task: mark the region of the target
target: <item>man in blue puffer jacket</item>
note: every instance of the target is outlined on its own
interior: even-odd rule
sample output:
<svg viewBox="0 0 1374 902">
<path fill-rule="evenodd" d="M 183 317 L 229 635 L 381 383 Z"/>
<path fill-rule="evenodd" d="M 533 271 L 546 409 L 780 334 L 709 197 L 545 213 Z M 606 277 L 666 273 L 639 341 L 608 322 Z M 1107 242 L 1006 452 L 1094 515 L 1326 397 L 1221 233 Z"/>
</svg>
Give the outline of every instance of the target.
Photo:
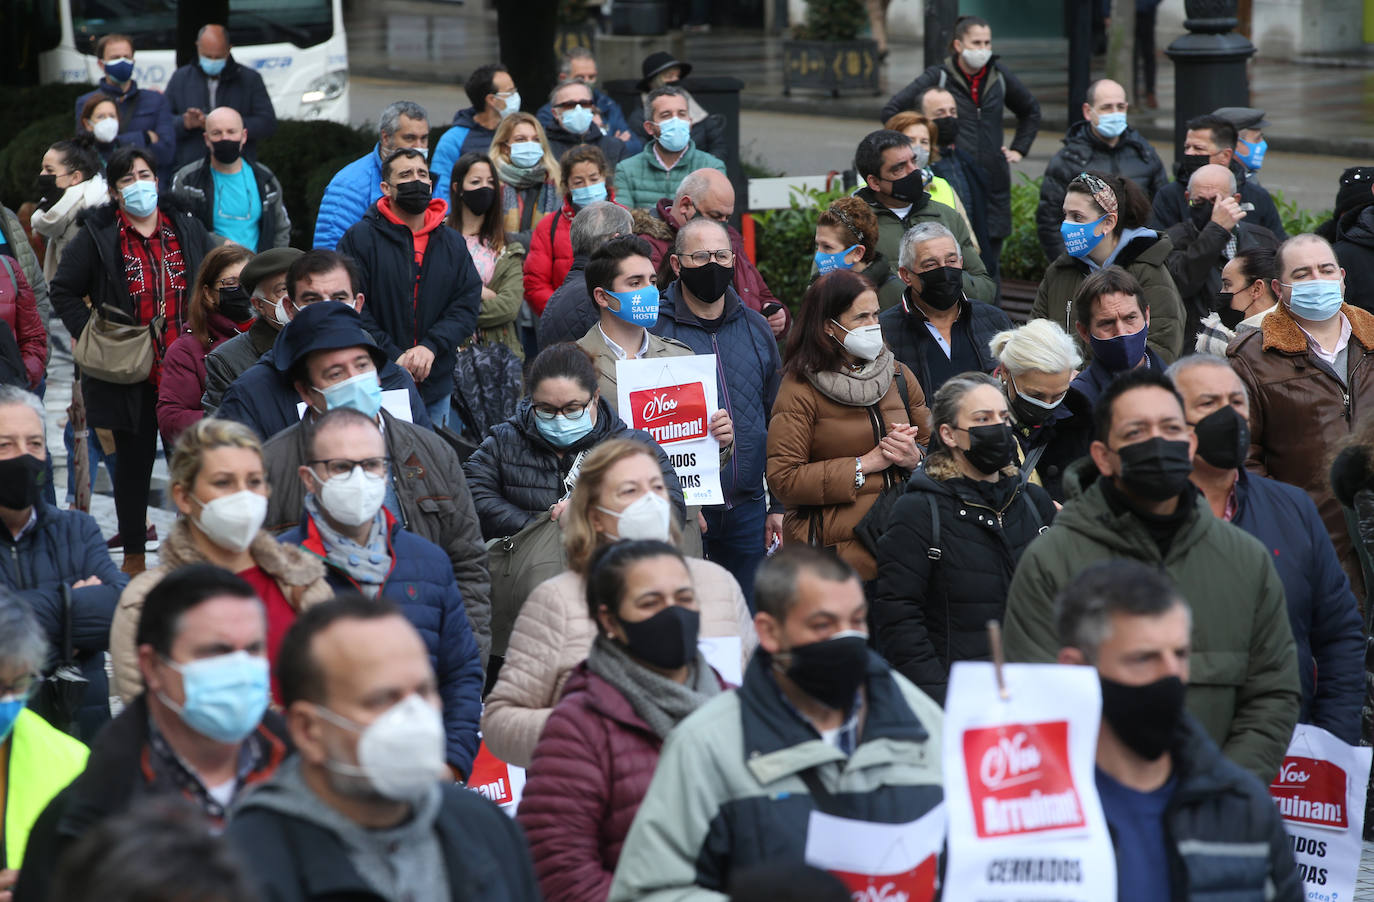
<svg viewBox="0 0 1374 902">
<path fill-rule="evenodd" d="M 484 682 L 480 659 L 449 558 L 440 547 L 402 528 L 383 506 L 388 484 L 386 446 L 376 422 L 356 410 L 341 408 L 326 412 L 315 423 L 309 441 L 309 462 L 300 475 L 307 492 L 301 526 L 279 537 L 282 542 L 296 544 L 318 555 L 326 565 L 328 581 L 338 589 L 350 589 L 395 602 L 424 640 L 436 677 L 443 708 L 447 761 L 458 779 L 467 778 L 477 752 L 481 692 Z"/>
<path fill-rule="evenodd" d="M 113 564 L 98 525 L 87 513 L 59 509 L 40 500 L 41 484 L 45 479 L 46 444 L 44 407 L 36 395 L 12 386 L 0 386 L 0 519 L 5 527 L 0 533 L 9 554 L 0 553 L 0 584 L 22 597 L 35 613 L 52 647 L 60 656 L 64 637 L 62 585 L 71 589 L 71 638 L 76 658 L 89 682 L 77 716 L 79 737 L 88 741 L 109 718 L 109 694 L 104 662 L 113 612 L 128 578 Z"/>
<path fill-rule="evenodd" d="M 654 334 L 684 342 L 698 354 L 717 355 L 718 402 L 729 414 L 735 426 L 735 453 L 720 475 L 725 504 L 702 510 L 708 524 L 703 539 L 707 558 L 729 569 L 739 583 L 752 611 L 754 574 L 769 545 L 782 537 L 782 509 L 769 510 L 763 479 L 768 425 L 780 382 L 781 361 L 773 333 L 766 318 L 745 306 L 732 286 L 734 259 L 728 232 L 721 223 L 698 216 L 682 226 L 676 234 L 669 264 L 677 280 L 662 293 Z"/>
<path fill-rule="evenodd" d="M 429 129 L 427 112 L 421 105 L 408 101 L 397 101 L 388 105 L 379 116 L 377 145 L 366 155 L 348 164 L 335 174 L 326 187 L 317 216 L 313 248 L 333 250 L 344 233 L 364 216 L 371 205 L 381 197 L 382 160 L 401 147 L 428 151 Z"/>
<path fill-rule="evenodd" d="M 450 179 L 454 163 L 465 153 L 487 154 L 500 122 L 520 109 L 521 99 L 507 68 L 499 63 L 491 63 L 474 69 L 465 83 L 465 92 L 472 106 L 455 112 L 451 127 L 441 137 L 435 149 L 430 166 L 434 184 L 434 196 L 448 202 L 450 198 Z"/>
</svg>

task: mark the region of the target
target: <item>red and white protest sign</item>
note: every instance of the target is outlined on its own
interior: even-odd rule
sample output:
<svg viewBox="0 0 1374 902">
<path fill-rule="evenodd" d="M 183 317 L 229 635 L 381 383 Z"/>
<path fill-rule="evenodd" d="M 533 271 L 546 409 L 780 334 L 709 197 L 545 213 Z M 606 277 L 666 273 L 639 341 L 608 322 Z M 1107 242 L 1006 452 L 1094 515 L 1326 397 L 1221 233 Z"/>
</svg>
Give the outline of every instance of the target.
<svg viewBox="0 0 1374 902">
<path fill-rule="evenodd" d="M 513 818 L 520 801 L 525 780 L 525 769 L 501 761 L 492 754 L 484 741 L 482 741 L 466 784 L 469 789 L 478 793 L 499 806 Z"/>
<path fill-rule="evenodd" d="M 805 856 L 806 864 L 828 871 L 840 879 L 850 891 L 853 902 L 928 902 L 934 898 L 938 884 L 938 858 L 945 834 L 945 813 L 943 805 L 939 805 L 922 817 L 906 824 L 885 824 L 841 818 L 813 810 L 809 820 Z"/>
<path fill-rule="evenodd" d="M 679 357 L 616 361 L 618 412 L 629 427 L 646 431 L 667 453 L 675 469 L 688 505 L 723 504 L 719 465 L 720 445 L 709 433 L 710 419 L 717 409 L 716 355 L 691 355 Z"/>
<path fill-rule="evenodd" d="M 1354 896 L 1361 855 L 1366 790 L 1373 749 L 1348 745 L 1324 729 L 1301 723 L 1296 728 L 1285 760 L 1269 788 L 1291 839 L 1295 859 L 1305 884 L 1304 898 L 1311 900 L 1348 900 Z"/>
<path fill-rule="evenodd" d="M 1002 666 L 1009 697 L 1000 697 L 993 664 L 958 661 L 951 671 L 944 726 L 944 778 L 949 827 L 948 852 L 944 898 L 983 902 L 1049 900 L 1060 902 L 1112 902 L 1116 897 L 1115 857 L 1095 786 L 1094 771 L 1101 702 L 1098 678 L 1093 668 L 1019 664 Z"/>
</svg>

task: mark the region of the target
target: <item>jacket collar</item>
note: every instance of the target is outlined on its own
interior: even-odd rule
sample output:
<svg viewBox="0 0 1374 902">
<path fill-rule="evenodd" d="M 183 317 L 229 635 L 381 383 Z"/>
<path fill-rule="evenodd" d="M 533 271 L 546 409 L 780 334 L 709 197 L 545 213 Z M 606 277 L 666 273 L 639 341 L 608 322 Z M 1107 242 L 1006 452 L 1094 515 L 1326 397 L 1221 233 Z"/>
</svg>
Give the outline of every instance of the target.
<svg viewBox="0 0 1374 902">
<path fill-rule="evenodd" d="M 688 307 L 681 295 L 681 283 L 679 279 L 671 283 L 661 296 L 660 316 L 667 315 L 680 325 L 701 328 L 699 319 Z M 742 315 L 743 305 L 733 286 L 727 286 L 723 308 L 723 322 L 729 322 Z"/>
<path fill-rule="evenodd" d="M 259 316 L 250 327 L 247 333 L 249 342 L 256 357 L 260 357 L 271 349 L 280 330 L 273 327 Z"/>
<path fill-rule="evenodd" d="M 1116 514 L 1108 504 L 1094 462 L 1085 457 L 1071 465 L 1065 473 L 1066 489 L 1071 483 L 1082 488 L 1076 498 L 1071 495 L 1051 529 L 1066 528 L 1108 547 L 1120 556 L 1152 563 L 1168 565 L 1170 559 L 1200 541 L 1207 530 L 1217 523 L 1200 492 L 1188 491 L 1186 501 L 1194 506 L 1177 530 L 1167 558 L 1161 558 L 1158 546 L 1148 534 L 1141 520 L 1129 510 Z"/>
<path fill-rule="evenodd" d="M 1307 334 L 1292 317 L 1286 305 L 1281 302 L 1263 318 L 1260 325 L 1263 341 L 1262 349 L 1292 355 L 1306 354 L 1308 350 Z M 1359 343 L 1366 351 L 1374 350 L 1374 316 L 1348 304 L 1342 304 L 1340 310 L 1351 323 L 1351 338 Z"/>
</svg>

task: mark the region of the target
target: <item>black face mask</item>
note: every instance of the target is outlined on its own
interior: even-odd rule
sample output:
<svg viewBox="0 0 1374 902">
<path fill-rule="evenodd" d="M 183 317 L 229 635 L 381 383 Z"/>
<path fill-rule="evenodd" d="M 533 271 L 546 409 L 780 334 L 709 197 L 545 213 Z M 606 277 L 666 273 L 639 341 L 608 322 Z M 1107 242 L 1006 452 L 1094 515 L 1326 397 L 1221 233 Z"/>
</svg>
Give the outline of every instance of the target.
<svg viewBox="0 0 1374 902">
<path fill-rule="evenodd" d="M 16 457 L 0 461 L 0 507 L 18 511 L 31 507 L 39 501 L 42 486 L 46 483 L 46 461 L 25 453 Z"/>
<path fill-rule="evenodd" d="M 969 434 L 970 446 L 967 450 L 963 450 L 964 458 L 976 469 L 987 476 L 993 474 L 1012 463 L 1016 448 L 1016 440 L 1010 424 L 1000 423 L 970 427 L 966 430 Z"/>
<path fill-rule="evenodd" d="M 1137 755 L 1149 761 L 1157 760 L 1170 749 L 1177 736 L 1184 710 L 1185 686 L 1179 677 L 1170 676 L 1142 686 L 1128 686 L 1100 676 L 1103 718 L 1120 740 Z"/>
<path fill-rule="evenodd" d="M 475 215 L 482 216 L 489 210 L 496 198 L 496 189 L 489 187 L 481 187 L 462 191 L 462 202 L 467 209 Z"/>
<path fill-rule="evenodd" d="M 1245 311 L 1233 309 L 1230 305 L 1233 293 L 1223 292 L 1217 296 L 1221 305 L 1217 310 L 1219 321 L 1228 329 L 1234 331 L 1245 317 Z"/>
<path fill-rule="evenodd" d="M 1045 425 L 1054 418 L 1059 407 L 1063 402 L 1063 398 L 1051 408 L 1047 409 L 1031 403 L 1018 392 L 1014 397 L 1009 397 L 1008 401 L 1009 407 L 1017 423 L 1026 427 L 1037 427 Z"/>
<path fill-rule="evenodd" d="M 1189 218 L 1194 227 L 1200 232 L 1211 220 L 1214 205 L 1212 201 L 1206 201 L 1198 203 L 1190 203 L 1189 208 Z"/>
<path fill-rule="evenodd" d="M 424 212 L 429 205 L 432 194 L 432 189 L 429 183 L 416 179 L 395 186 L 394 204 L 402 211 L 411 215 L 417 215 Z"/>
<path fill-rule="evenodd" d="M 711 304 L 722 298 L 734 279 L 734 267 L 726 267 L 713 260 L 702 266 L 690 267 L 685 265 L 681 267 L 679 277 L 687 289 L 702 303 Z"/>
<path fill-rule="evenodd" d="M 1209 164 L 1209 156 L 1201 154 L 1184 154 L 1174 165 L 1176 181 L 1186 185 L 1193 174 L 1203 166 Z"/>
<path fill-rule="evenodd" d="M 39 207 L 44 210 L 48 209 L 61 197 L 64 192 L 56 186 L 56 174 L 45 173 L 37 176 L 35 183 L 35 194 L 39 202 Z"/>
<path fill-rule="evenodd" d="M 945 311 L 951 308 L 963 298 L 962 277 L 964 271 L 960 268 L 943 266 L 919 274 L 921 300 L 937 310 Z"/>
<path fill-rule="evenodd" d="M 958 119 L 954 117 L 941 117 L 932 120 L 936 130 L 936 145 L 941 148 L 953 145 L 956 141 L 958 129 Z"/>
<path fill-rule="evenodd" d="M 215 160 L 224 165 L 232 164 L 240 158 L 242 151 L 241 143 L 237 140 L 227 139 L 211 142 L 211 151 Z"/>
<path fill-rule="evenodd" d="M 695 658 L 700 621 L 699 612 L 676 605 L 670 605 L 646 620 L 635 622 L 620 621 L 626 636 L 626 645 L 632 655 L 647 664 L 665 670 L 674 670 L 685 666 Z"/>
<path fill-rule="evenodd" d="M 1233 406 L 1227 405 L 1204 417 L 1193 425 L 1198 442 L 1197 453 L 1207 464 L 1222 470 L 1237 469 L 1246 459 L 1251 436 L 1248 423 Z"/>
<path fill-rule="evenodd" d="M 908 174 L 891 182 L 890 196 L 897 200 L 913 204 L 916 209 L 923 209 L 929 199 L 924 186 L 924 176 L 921 170 L 914 167 Z"/>
<path fill-rule="evenodd" d="M 839 634 L 831 638 L 794 647 L 790 651 L 791 661 L 784 671 L 787 676 L 804 693 L 831 708 L 847 711 L 853 706 L 856 693 L 865 680 L 868 663 L 867 636 L 860 634 Z"/>
<path fill-rule="evenodd" d="M 235 323 L 244 322 L 252 318 L 253 314 L 249 295 L 241 285 L 230 288 L 220 288 L 218 294 L 218 309 L 220 313 Z"/>
<path fill-rule="evenodd" d="M 1192 470 L 1192 463 L 1188 442 L 1155 437 L 1145 441 L 1123 446 L 1117 452 L 1121 462 L 1121 471 L 1118 478 L 1123 488 L 1136 497 L 1150 501 L 1160 502 L 1177 497 L 1185 490 Z"/>
</svg>

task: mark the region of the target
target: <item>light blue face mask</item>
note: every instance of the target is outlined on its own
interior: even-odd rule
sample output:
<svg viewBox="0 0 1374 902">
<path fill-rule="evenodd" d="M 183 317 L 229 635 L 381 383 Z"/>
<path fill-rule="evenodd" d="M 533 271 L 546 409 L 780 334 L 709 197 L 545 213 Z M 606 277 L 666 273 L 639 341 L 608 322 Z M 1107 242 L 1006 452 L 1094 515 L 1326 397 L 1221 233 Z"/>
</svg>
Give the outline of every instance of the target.
<svg viewBox="0 0 1374 902">
<path fill-rule="evenodd" d="M 1245 142 L 1238 142 L 1238 146 L 1235 156 L 1251 171 L 1259 171 L 1262 167 L 1264 158 L 1267 152 L 1267 140 L 1262 138 L 1259 142 L 1248 145 L 1248 153 L 1242 154 L 1238 147 Z"/>
<path fill-rule="evenodd" d="M 19 715 L 26 705 L 28 699 L 28 695 L 11 695 L 0 699 L 0 743 L 4 742 L 12 731 Z"/>
<path fill-rule="evenodd" d="M 656 286 L 650 285 L 644 287 L 620 292 L 616 292 L 603 289 L 605 293 L 619 302 L 619 309 L 607 308 L 612 314 L 631 324 L 647 327 L 653 326 L 657 322 L 659 305 L 659 293 Z"/>
<path fill-rule="evenodd" d="M 659 130 L 658 143 L 666 150 L 672 153 L 680 152 L 686 148 L 690 140 L 690 124 L 686 119 L 674 118 L 657 123 Z"/>
<path fill-rule="evenodd" d="M 318 390 L 323 396 L 328 410 L 346 407 L 354 409 L 370 418 L 375 418 L 381 407 L 382 399 L 382 391 L 376 371 L 368 371 Z"/>
<path fill-rule="evenodd" d="M 168 660 L 167 664 L 182 674 L 185 693 L 185 704 L 179 707 L 160 692 L 158 696 L 162 702 L 175 711 L 189 727 L 202 735 L 221 743 L 238 743 L 255 730 L 269 702 L 269 665 L 265 657 L 241 651 L 181 664 Z"/>
<path fill-rule="evenodd" d="M 1290 283 L 1279 283 L 1284 287 L 1291 289 L 1291 297 L 1287 303 L 1290 311 L 1293 315 L 1312 322 L 1323 322 L 1333 317 L 1339 312 L 1343 302 L 1342 286 L 1339 280 L 1316 279 Z"/>
<path fill-rule="evenodd" d="M 518 167 L 528 169 L 538 164 L 543 158 L 543 147 L 538 141 L 514 142 L 510 147 L 510 157 L 513 164 Z"/>
<path fill-rule="evenodd" d="M 1114 112 L 1100 115 L 1096 129 L 1099 134 L 1108 139 L 1113 139 L 1119 136 L 1126 130 L 1128 123 L 1127 114 L 1123 112 Z"/>
<path fill-rule="evenodd" d="M 570 417 L 560 413 L 551 420 L 547 420 L 535 414 L 536 427 L 542 436 L 556 447 L 563 448 L 569 447 L 587 435 L 593 427 L 589 405 L 576 416 Z"/>
<path fill-rule="evenodd" d="M 562 117 L 562 126 L 573 135 L 583 135 L 590 127 L 593 120 L 593 113 L 588 107 L 578 106 L 566 111 Z"/>
<path fill-rule="evenodd" d="M 571 199 L 574 207 L 580 210 L 590 204 L 606 200 L 608 195 L 607 189 L 604 181 L 594 184 L 573 188 L 571 192 Z"/>
<path fill-rule="evenodd" d="M 1094 233 L 1095 227 L 1104 221 L 1106 214 L 1097 220 L 1086 223 L 1074 223 L 1066 221 L 1061 223 L 1061 233 L 1067 252 L 1076 259 L 1086 256 L 1102 241 L 1103 235 Z"/>
<path fill-rule="evenodd" d="M 215 59 L 199 56 L 199 65 L 204 74 L 209 77 L 217 77 L 221 74 L 225 67 L 227 59 Z"/>
<path fill-rule="evenodd" d="M 140 179 L 121 189 L 121 194 L 125 211 L 131 216 L 138 218 L 149 216 L 156 211 L 158 202 L 158 190 L 155 181 Z"/>
<path fill-rule="evenodd" d="M 856 244 L 836 253 L 827 253 L 819 251 L 815 252 L 814 258 L 819 274 L 824 275 L 839 269 L 848 270 L 853 268 L 854 264 L 846 262 L 844 257 L 860 246 Z"/>
</svg>

